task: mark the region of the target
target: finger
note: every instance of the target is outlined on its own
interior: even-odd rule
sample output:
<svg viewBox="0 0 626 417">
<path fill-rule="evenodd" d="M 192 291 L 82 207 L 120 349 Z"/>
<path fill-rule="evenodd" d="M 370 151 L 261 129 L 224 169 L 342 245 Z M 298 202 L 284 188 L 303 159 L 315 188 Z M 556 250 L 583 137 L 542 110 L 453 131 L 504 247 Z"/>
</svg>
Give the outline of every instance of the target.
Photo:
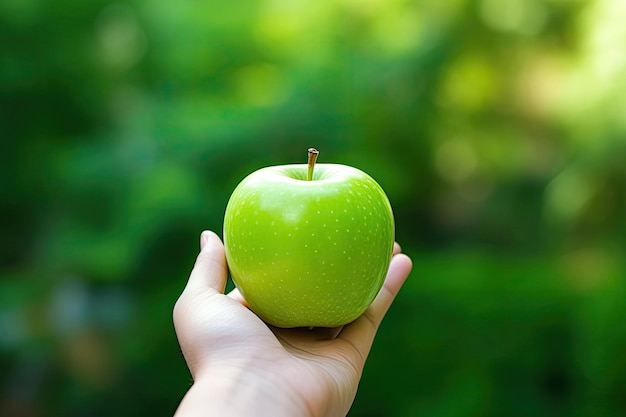
<svg viewBox="0 0 626 417">
<path fill-rule="evenodd" d="M 213 231 L 204 231 L 201 236 L 201 250 L 197 258 L 184 292 L 198 293 L 211 289 L 223 294 L 226 283 L 228 273 L 223 244 L 218 236 Z"/>
<path fill-rule="evenodd" d="M 362 316 L 352 323 L 346 326 L 338 337 L 350 343 L 356 350 L 361 360 L 364 362 L 368 354 L 377 330 L 383 318 L 409 274 L 412 268 L 412 263 L 410 258 L 403 254 L 393 256 L 384 284 L 375 299 Z"/>
<path fill-rule="evenodd" d="M 393 253 L 393 255 L 397 255 L 397 254 L 401 253 L 401 249 L 400 245 L 396 242 L 394 242 Z"/>
</svg>

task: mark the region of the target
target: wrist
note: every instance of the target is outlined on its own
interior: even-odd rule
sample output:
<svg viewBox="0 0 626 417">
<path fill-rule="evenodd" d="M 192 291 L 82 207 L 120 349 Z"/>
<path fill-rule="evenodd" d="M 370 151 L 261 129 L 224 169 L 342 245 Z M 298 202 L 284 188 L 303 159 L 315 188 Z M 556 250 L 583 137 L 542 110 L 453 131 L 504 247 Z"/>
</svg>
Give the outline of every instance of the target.
<svg viewBox="0 0 626 417">
<path fill-rule="evenodd" d="M 176 413 L 176 417 L 188 417 L 210 415 L 229 417 L 247 416 L 296 417 L 313 417 L 311 411 L 305 402 L 284 385 L 284 381 L 280 380 L 270 372 L 266 372 L 260 375 L 248 370 L 248 367 L 233 367 L 225 369 L 213 370 L 198 376 L 186 394 Z"/>
</svg>

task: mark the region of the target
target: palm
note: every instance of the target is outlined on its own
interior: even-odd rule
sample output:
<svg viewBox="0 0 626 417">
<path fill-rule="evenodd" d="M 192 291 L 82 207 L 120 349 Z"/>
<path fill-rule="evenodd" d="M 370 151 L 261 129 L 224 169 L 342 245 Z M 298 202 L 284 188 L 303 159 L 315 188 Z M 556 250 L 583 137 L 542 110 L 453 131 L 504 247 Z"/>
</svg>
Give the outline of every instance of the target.
<svg viewBox="0 0 626 417">
<path fill-rule="evenodd" d="M 247 368 L 250 372 L 266 375 L 269 371 L 284 379 L 283 389 L 292 389 L 291 395 L 307 400 L 310 404 L 333 410 L 347 410 L 352 402 L 364 360 L 354 346 L 341 337 L 330 338 L 341 329 L 282 329 L 269 327 L 246 307 L 237 290 L 227 295 L 211 291 L 206 292 L 202 298 L 195 300 L 196 306 L 193 314 L 204 315 L 219 314 L 224 320 L 208 322 L 199 316 L 191 321 L 199 326 L 195 329 L 188 329 L 187 334 L 193 334 L 199 344 L 208 347 L 210 351 L 188 351 L 185 347 L 186 341 L 180 340 L 188 363 L 200 365 L 202 361 L 188 355 L 196 355 L 214 363 L 224 359 L 237 364 L 237 359 L 246 360 L 254 349 L 254 360 L 247 362 L 260 369 Z M 225 349 L 216 349 L 215 340 Z M 191 372 L 195 375 L 200 369 L 191 368 Z"/>
</svg>

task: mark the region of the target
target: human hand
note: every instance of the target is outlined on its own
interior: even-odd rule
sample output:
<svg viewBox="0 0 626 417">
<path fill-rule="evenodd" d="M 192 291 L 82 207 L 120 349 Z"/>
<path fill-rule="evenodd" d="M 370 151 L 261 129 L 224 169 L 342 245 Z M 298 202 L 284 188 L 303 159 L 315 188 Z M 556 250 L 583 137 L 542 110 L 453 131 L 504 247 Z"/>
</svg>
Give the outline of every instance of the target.
<svg viewBox="0 0 626 417">
<path fill-rule="evenodd" d="M 363 315 L 352 323 L 337 329 L 282 329 L 269 326 L 248 309 L 238 289 L 224 295 L 228 273 L 223 244 L 215 233 L 206 231 L 201 234 L 201 250 L 186 286 L 174 308 L 174 324 L 180 345 L 194 382 L 177 410 L 177 416 L 213 415 L 220 416 L 345 416 L 353 402 L 364 365 L 376 332 L 385 314 L 412 269 L 411 259 L 400 253 L 400 247 L 395 243 L 392 259 L 384 285 L 373 302 Z"/>
</svg>

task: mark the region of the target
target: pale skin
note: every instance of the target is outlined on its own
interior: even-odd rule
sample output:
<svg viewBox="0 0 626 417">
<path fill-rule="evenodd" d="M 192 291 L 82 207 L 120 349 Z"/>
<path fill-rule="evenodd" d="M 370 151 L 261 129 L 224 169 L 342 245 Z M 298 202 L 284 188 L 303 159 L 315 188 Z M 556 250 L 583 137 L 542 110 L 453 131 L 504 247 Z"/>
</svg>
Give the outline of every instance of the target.
<svg viewBox="0 0 626 417">
<path fill-rule="evenodd" d="M 367 357 L 377 330 L 385 314 L 411 271 L 412 265 L 410 258 L 401 253 L 399 245 L 395 243 L 392 259 L 384 285 L 371 305 L 359 319 L 339 329 L 279 329 L 268 326 L 247 308 L 245 301 L 237 290 L 224 294 L 228 273 L 222 242 L 214 232 L 206 231 L 201 234 L 201 248 L 188 282 L 174 308 L 174 324 L 182 351 L 194 381 L 176 411 L 176 417 L 214 416 L 235 417 L 239 416 L 306 417 L 331 416 L 345 416 L 352 405 Z"/>
</svg>

